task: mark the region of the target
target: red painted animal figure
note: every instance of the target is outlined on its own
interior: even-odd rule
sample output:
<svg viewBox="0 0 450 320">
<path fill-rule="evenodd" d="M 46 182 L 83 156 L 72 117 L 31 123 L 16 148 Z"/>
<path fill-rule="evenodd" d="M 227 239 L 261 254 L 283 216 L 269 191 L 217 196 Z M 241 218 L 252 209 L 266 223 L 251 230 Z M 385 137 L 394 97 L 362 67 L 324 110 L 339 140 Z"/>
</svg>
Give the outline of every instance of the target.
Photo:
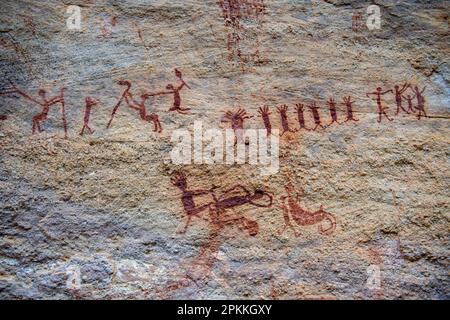
<svg viewBox="0 0 450 320">
<path fill-rule="evenodd" d="M 173 104 L 173 106 L 168 110 L 171 111 L 175 111 L 181 114 L 185 114 L 191 109 L 189 108 L 182 108 L 181 105 L 181 99 L 180 92 L 184 86 L 185 86 L 190 89 L 190 88 L 183 79 L 182 76 L 182 72 L 177 69 L 175 69 L 175 73 L 181 82 L 180 86 L 176 87 L 175 88 L 173 84 L 167 84 L 166 89 L 170 91 L 165 91 L 154 94 L 154 95 L 167 94 L 173 94 L 174 99 Z"/>
<path fill-rule="evenodd" d="M 11 86 L 14 88 L 6 93 L 16 93 L 37 104 L 42 107 L 41 113 L 35 115 L 32 119 L 32 133 L 35 134 L 37 129 L 38 133 L 43 131 L 40 125 L 43 121 L 47 120 L 50 107 L 56 104 L 61 104 L 61 110 L 63 123 L 65 134 L 65 138 L 67 138 L 67 123 L 65 113 L 64 86 L 60 90 L 60 95 L 49 99 L 45 90 L 41 89 L 38 92 L 40 100 L 34 98 L 29 95 L 18 88 L 15 84 L 11 82 Z"/>
<path fill-rule="evenodd" d="M 252 195 L 246 188 L 241 185 L 237 185 L 232 188 L 225 191 L 220 197 L 217 197 L 213 191 L 212 195 L 215 203 L 210 207 L 211 213 L 216 216 L 211 219 L 219 219 L 221 223 L 238 225 L 239 229 L 246 231 L 249 235 L 254 236 L 258 233 L 259 228 L 257 222 L 248 219 L 239 215 L 229 217 L 226 213 L 228 209 L 232 209 L 236 207 L 248 204 L 258 207 L 262 207 L 267 208 L 272 206 L 273 198 L 270 194 L 257 188 Z"/>
<path fill-rule="evenodd" d="M 267 136 L 270 136 L 272 127 L 271 125 L 270 118 L 271 112 L 269 112 L 269 110 L 267 106 L 264 106 L 259 108 L 258 112 L 261 116 L 263 120 L 264 124 L 265 127 L 267 132 Z"/>
<path fill-rule="evenodd" d="M 162 132 L 162 128 L 159 119 L 158 115 L 154 113 L 152 113 L 148 115 L 146 109 L 145 104 L 146 100 L 153 94 L 147 94 L 141 95 L 141 102 L 136 102 L 138 101 L 134 100 L 132 95 L 130 91 L 129 90 L 126 96 L 125 94 L 125 100 L 129 107 L 138 111 L 139 111 L 140 117 L 142 120 L 153 123 L 154 127 L 153 131 L 158 133 Z"/>
<path fill-rule="evenodd" d="M 324 128 L 325 128 L 321 123 L 320 115 L 318 111 L 319 107 L 317 107 L 315 102 L 312 103 L 312 104 L 308 106 L 313 116 L 315 124 L 315 127 L 311 130 L 314 131 L 319 127 Z"/>
<path fill-rule="evenodd" d="M 176 172 L 171 179 L 172 184 L 180 189 L 182 193 L 181 199 L 185 213 L 186 213 L 187 219 L 186 224 L 180 233 L 185 233 L 189 225 L 191 220 L 194 216 L 199 217 L 201 213 L 207 209 L 209 209 L 213 202 L 209 202 L 200 206 L 197 206 L 194 200 L 194 196 L 200 196 L 213 193 L 214 186 L 210 189 L 206 189 L 188 190 L 188 187 L 186 175 L 182 172 Z"/>
<path fill-rule="evenodd" d="M 311 130 L 306 127 L 304 115 L 304 104 L 296 104 L 296 107 L 297 117 L 299 125 L 299 129 L 304 129 L 308 131 Z"/>
<path fill-rule="evenodd" d="M 341 124 L 338 122 L 337 115 L 336 103 L 335 100 L 332 98 L 330 98 L 327 103 L 329 107 L 330 115 L 332 120 L 329 124 L 328 126 L 329 126 L 334 123 Z"/>
<path fill-rule="evenodd" d="M 244 108 L 239 108 L 236 112 L 228 111 L 226 112 L 221 121 L 222 122 L 227 122 L 231 123 L 231 127 L 233 130 L 235 134 L 235 145 L 239 139 L 240 143 L 242 140 L 242 133 L 244 122 L 244 120 L 251 118 L 247 113 Z"/>
<path fill-rule="evenodd" d="M 289 132 L 295 132 L 295 130 L 291 130 L 289 127 L 288 119 L 287 114 L 288 106 L 286 105 L 282 105 L 284 106 L 277 107 L 277 109 L 280 114 L 281 119 L 281 123 L 283 131 L 281 134 L 281 137 L 284 133 Z"/>
<path fill-rule="evenodd" d="M 5 115 L 0 115 L 0 121 L 4 121 L 7 120 L 7 116 Z"/>
<path fill-rule="evenodd" d="M 298 226 L 305 226 L 318 224 L 318 230 L 321 234 L 325 234 L 327 235 L 333 233 L 336 227 L 336 221 L 333 215 L 323 210 L 321 205 L 319 210 L 315 212 L 310 212 L 302 208 L 300 202 L 300 193 L 296 191 L 293 185 L 290 182 L 285 188 L 288 195 L 281 197 L 282 205 L 278 207 L 283 210 L 283 214 L 285 225 L 278 233 L 281 235 L 288 227 L 293 230 L 295 236 L 299 236 L 299 233 L 295 229 L 291 222 L 291 218 Z M 324 222 L 328 222 L 328 227 L 324 227 Z M 287 199 L 287 205 L 285 204 Z"/>
<path fill-rule="evenodd" d="M 419 112 L 417 116 L 419 121 L 421 117 L 422 116 L 427 117 L 427 115 L 424 106 L 425 108 L 425 99 L 423 95 L 422 95 L 426 88 L 425 86 L 420 92 L 418 86 L 415 86 L 413 90 L 415 93 L 417 100 L 417 106 L 415 107 Z"/>
<path fill-rule="evenodd" d="M 407 100 L 408 106 L 408 110 L 407 108 L 408 113 L 415 113 L 414 107 L 413 106 L 413 102 L 412 102 L 415 97 L 415 95 L 412 96 L 410 95 L 405 96 L 407 97 L 403 96 L 402 95 L 403 99 Z"/>
<path fill-rule="evenodd" d="M 354 121 L 359 121 L 358 119 L 354 118 L 353 114 L 353 110 L 352 105 L 354 101 L 351 101 L 351 96 L 347 96 L 349 97 L 343 97 L 343 103 L 346 107 L 347 115 L 347 119 L 343 122 Z"/>
<path fill-rule="evenodd" d="M 397 116 L 399 114 L 400 110 L 402 110 L 406 113 L 410 113 L 402 107 L 402 94 L 411 86 L 407 83 L 406 83 L 402 86 L 401 90 L 398 85 L 395 85 L 394 88 L 395 89 L 394 91 L 397 108 L 396 113 Z"/>
<path fill-rule="evenodd" d="M 85 100 L 85 109 L 84 120 L 84 124 L 81 130 L 80 135 L 82 135 L 84 134 L 84 130 L 87 129 L 91 135 L 92 134 L 95 132 L 89 126 L 90 115 L 91 113 L 92 107 L 98 104 L 98 101 L 90 97 L 86 97 Z"/>
<path fill-rule="evenodd" d="M 392 94 L 393 90 L 389 90 L 382 92 L 382 88 L 381 87 L 377 87 L 375 92 L 367 93 L 366 94 L 367 97 L 370 98 L 369 94 L 370 95 L 376 95 L 376 99 L 378 110 L 378 122 L 381 123 L 382 119 L 382 115 L 384 115 L 389 121 L 393 121 L 393 119 L 389 118 L 385 111 L 390 108 L 386 107 L 388 106 L 383 106 L 381 100 L 381 96 L 385 94 L 391 92 Z"/>
</svg>

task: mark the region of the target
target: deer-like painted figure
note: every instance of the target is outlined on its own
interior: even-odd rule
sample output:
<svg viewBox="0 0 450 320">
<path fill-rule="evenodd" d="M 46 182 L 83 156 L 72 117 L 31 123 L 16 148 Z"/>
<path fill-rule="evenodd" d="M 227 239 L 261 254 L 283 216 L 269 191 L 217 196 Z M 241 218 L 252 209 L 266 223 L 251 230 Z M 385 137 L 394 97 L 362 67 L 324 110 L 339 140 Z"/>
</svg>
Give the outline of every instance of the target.
<svg viewBox="0 0 450 320">
<path fill-rule="evenodd" d="M 300 202 L 300 194 L 294 187 L 292 183 L 289 183 L 285 188 L 288 196 L 283 196 L 280 198 L 282 201 L 282 205 L 278 207 L 283 210 L 285 225 L 282 229 L 277 232 L 280 236 L 288 227 L 293 230 L 295 236 L 298 237 L 299 233 L 294 227 L 291 222 L 291 218 L 298 226 L 305 226 L 318 224 L 318 231 L 322 234 L 328 235 L 334 232 L 336 225 L 335 217 L 330 213 L 326 212 L 321 205 L 319 210 L 314 212 L 306 211 L 308 210 L 302 208 Z M 323 224 L 324 220 L 329 222 L 328 228 L 324 228 Z M 285 204 L 287 199 L 287 205 Z"/>
</svg>

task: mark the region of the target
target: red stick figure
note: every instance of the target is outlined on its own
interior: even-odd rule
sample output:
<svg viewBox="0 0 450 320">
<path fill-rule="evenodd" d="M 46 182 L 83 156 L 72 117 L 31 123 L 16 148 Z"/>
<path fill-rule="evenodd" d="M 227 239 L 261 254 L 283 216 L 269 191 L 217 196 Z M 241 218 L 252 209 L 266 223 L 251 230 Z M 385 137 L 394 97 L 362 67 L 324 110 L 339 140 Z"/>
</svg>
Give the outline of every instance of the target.
<svg viewBox="0 0 450 320">
<path fill-rule="evenodd" d="M 412 102 L 416 95 L 414 94 L 411 98 L 411 95 L 409 95 L 405 96 L 407 97 L 403 96 L 402 95 L 403 99 L 407 100 L 408 106 L 407 113 L 415 113 L 415 111 L 413 107 L 413 103 Z"/>
<path fill-rule="evenodd" d="M 410 113 L 402 107 L 402 95 L 407 89 L 407 88 L 411 86 L 407 83 L 406 82 L 400 90 L 398 85 L 396 85 L 394 86 L 395 92 L 394 90 L 396 103 L 397 106 L 396 115 L 398 115 L 400 111 L 400 109 L 407 113 Z"/>
<path fill-rule="evenodd" d="M 299 125 L 299 129 L 304 129 L 309 131 L 310 129 L 307 128 L 305 124 L 304 111 L 304 104 L 296 104 L 297 117 L 298 119 Z"/>
<path fill-rule="evenodd" d="M 378 122 L 381 123 L 382 117 L 383 114 L 389 121 L 393 121 L 393 119 L 389 118 L 390 117 L 386 114 L 385 110 L 389 109 L 387 106 L 385 107 L 382 106 L 381 97 L 383 95 L 390 92 L 391 92 L 392 94 L 393 90 L 388 90 L 384 92 L 382 92 L 382 88 L 378 86 L 375 92 L 367 93 L 366 94 L 367 97 L 370 98 L 369 94 L 370 95 L 376 95 L 376 100 L 378 108 Z"/>
<path fill-rule="evenodd" d="M 117 103 L 113 108 L 113 109 L 110 120 L 109 121 L 107 125 L 107 128 L 110 128 L 112 123 L 112 121 L 118 109 L 125 97 L 128 93 L 131 87 L 131 83 L 128 81 L 120 80 L 122 81 L 118 81 L 119 86 L 120 85 L 124 85 L 127 87 L 122 94 L 122 95 Z"/>
<path fill-rule="evenodd" d="M 38 100 L 32 97 L 18 88 L 15 84 L 11 82 L 13 89 L 5 93 L 17 93 L 22 96 L 31 101 L 41 106 L 42 110 L 40 114 L 35 115 L 32 119 L 32 133 L 35 134 L 37 128 L 39 133 L 43 131 L 40 125 L 40 123 L 44 121 L 48 118 L 48 114 L 50 106 L 60 103 L 61 107 L 62 118 L 65 134 L 65 138 L 67 138 L 67 123 L 65 114 L 64 87 L 60 88 L 60 95 L 54 97 L 50 99 L 47 98 L 47 92 L 41 88 L 38 92 L 41 101 Z"/>
<path fill-rule="evenodd" d="M 266 128 L 267 132 L 267 136 L 270 136 L 272 127 L 270 122 L 270 118 L 271 112 L 269 112 L 269 110 L 267 106 L 265 106 L 259 108 L 258 112 L 261 116 L 263 120 L 265 128 Z"/>
<path fill-rule="evenodd" d="M 311 110 L 314 119 L 315 125 L 315 127 L 311 130 L 314 131 L 319 127 L 324 128 L 325 128 L 321 123 L 320 115 L 318 111 L 319 107 L 316 106 L 316 102 L 313 102 L 312 104 L 307 107 Z"/>
<path fill-rule="evenodd" d="M 347 119 L 343 122 L 354 121 L 359 121 L 358 119 L 354 118 L 353 113 L 352 103 L 355 101 L 351 101 L 351 96 L 347 96 L 349 97 L 343 97 L 343 103 L 346 107 L 347 111 Z"/>
<path fill-rule="evenodd" d="M 146 100 L 151 96 L 156 94 L 147 94 L 141 95 L 141 101 L 140 103 L 133 99 L 131 92 L 128 91 L 127 95 L 125 96 L 125 100 L 130 108 L 134 109 L 139 111 L 141 119 L 148 122 L 152 122 L 154 126 L 153 132 L 158 132 L 158 133 L 162 132 L 162 128 L 159 119 L 158 115 L 154 113 L 147 115 L 147 113 L 145 105 Z"/>
<path fill-rule="evenodd" d="M 98 104 L 98 101 L 90 97 L 86 97 L 85 100 L 85 109 L 84 120 L 84 124 L 81 130 L 80 135 L 83 135 L 85 129 L 88 129 L 89 133 L 92 134 L 94 133 L 94 129 L 93 131 L 89 126 L 89 122 L 91 110 L 93 106 Z"/>
<path fill-rule="evenodd" d="M 181 82 L 181 85 L 175 88 L 172 84 L 167 84 L 166 89 L 171 91 L 160 92 L 154 95 L 165 94 L 173 94 L 174 98 L 173 106 L 168 110 L 170 111 L 175 111 L 181 114 L 185 114 L 188 112 L 185 112 L 191 109 L 189 108 L 181 108 L 181 101 L 180 90 L 185 86 L 190 89 L 190 88 L 183 79 L 182 76 L 182 72 L 177 69 L 175 69 L 175 73 Z"/>
<path fill-rule="evenodd" d="M 329 126 L 334 123 L 341 124 L 338 122 L 337 115 L 336 103 L 335 100 L 332 98 L 331 97 L 327 103 L 329 107 L 330 115 L 332 119 L 332 120 L 328 126 Z"/>
<path fill-rule="evenodd" d="M 417 116 L 419 121 L 421 117 L 422 116 L 427 117 L 427 115 L 424 108 L 425 100 L 424 96 L 422 95 L 426 88 L 426 86 L 420 91 L 418 87 L 419 86 L 415 86 L 413 90 L 415 93 L 417 100 L 417 106 L 415 107 L 419 112 Z"/>
<path fill-rule="evenodd" d="M 235 144 L 237 143 L 238 139 L 242 142 L 242 133 L 244 121 L 246 119 L 252 118 L 247 113 L 244 108 L 240 108 L 235 112 L 227 111 L 223 117 L 221 121 L 222 122 L 230 122 L 233 130 L 235 134 Z"/>
<path fill-rule="evenodd" d="M 283 132 L 281 133 L 281 137 L 284 133 L 289 132 L 295 132 L 295 131 L 290 129 L 289 126 L 287 114 L 288 106 L 286 105 L 282 105 L 284 106 L 277 107 L 277 109 L 280 114 L 281 119 L 281 123 L 283 130 Z"/>
</svg>

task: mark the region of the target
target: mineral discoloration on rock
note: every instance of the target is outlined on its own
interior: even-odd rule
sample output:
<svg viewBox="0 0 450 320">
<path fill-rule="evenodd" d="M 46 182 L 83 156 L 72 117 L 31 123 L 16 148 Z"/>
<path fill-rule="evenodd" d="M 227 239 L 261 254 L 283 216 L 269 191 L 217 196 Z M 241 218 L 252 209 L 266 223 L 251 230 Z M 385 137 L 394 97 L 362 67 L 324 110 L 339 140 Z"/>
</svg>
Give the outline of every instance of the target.
<svg viewBox="0 0 450 320">
<path fill-rule="evenodd" d="M 380 3 L 382 24 L 380 30 L 352 29 L 352 17 L 358 10 L 366 20 L 366 4 L 343 1 L 254 1 L 265 9 L 240 16 L 223 8 L 226 1 L 79 2 L 82 14 L 81 32 L 66 30 L 66 6 L 59 1 L 7 2 L 0 17 L 1 71 L 0 132 L 0 297 L 23 299 L 84 299 L 205 298 L 340 299 L 449 299 L 448 261 L 449 232 L 448 153 L 449 134 L 448 5 L 445 1 Z M 202 121 L 207 128 L 253 128 L 285 131 L 280 140 L 280 173 L 265 177 L 252 165 L 170 165 L 171 133 L 180 127 L 191 131 L 194 121 Z M 44 131 L 33 134 L 33 117 L 42 113 L 42 106 L 14 92 L 8 79 L 32 97 L 39 99 L 39 89 L 45 89 L 48 97 L 58 96 L 63 86 L 67 140 L 59 100 L 37 121 Z M 310 221 L 301 213 L 323 210 L 336 219 L 332 232 L 318 232 L 318 221 Z M 183 191 L 172 179 L 178 172 L 185 172 L 189 190 L 206 191 L 194 197 L 194 204 L 182 201 Z M 278 234 L 285 225 L 284 205 L 299 237 L 291 229 Z M 182 233 L 188 213 L 204 208 Z M 403 95 L 400 109 L 394 85 L 401 87 L 409 85 Z M 108 129 L 108 122 L 121 94 L 124 99 Z M 118 81 L 130 81 L 131 95 L 122 95 L 124 88 Z M 232 117 L 236 110 L 245 110 L 245 120 Z M 155 118 L 156 114 L 163 130 L 154 130 Z M 262 193 L 273 199 L 261 206 Z M 377 87 L 387 92 L 377 101 Z M 370 278 L 380 270 L 380 283 Z M 247 41 L 254 39 L 258 46 L 249 47 Z M 393 121 L 380 114 L 380 106 Z M 145 109 L 137 105 L 145 98 Z"/>
</svg>

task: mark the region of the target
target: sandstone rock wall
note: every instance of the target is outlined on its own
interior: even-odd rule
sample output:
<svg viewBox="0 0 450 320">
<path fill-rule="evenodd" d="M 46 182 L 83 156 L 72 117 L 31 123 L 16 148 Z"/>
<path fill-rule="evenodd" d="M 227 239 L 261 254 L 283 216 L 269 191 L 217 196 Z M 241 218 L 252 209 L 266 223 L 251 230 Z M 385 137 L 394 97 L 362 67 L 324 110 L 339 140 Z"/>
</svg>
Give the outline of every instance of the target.
<svg viewBox="0 0 450 320">
<path fill-rule="evenodd" d="M 449 197 L 448 150 L 449 136 L 448 1 L 376 1 L 381 10 L 381 29 L 369 30 L 365 25 L 369 2 L 268 0 L 262 1 L 170 0 L 82 1 L 23 1 L 2 1 L 0 20 L 1 59 L 0 134 L 0 297 L 4 299 L 162 299 L 166 298 L 305 299 L 448 299 Z M 277 107 L 286 105 L 289 131 L 280 137 L 279 173 L 264 177 L 254 165 L 174 165 L 170 160 L 171 136 L 176 129 L 193 130 L 194 121 L 202 121 L 204 128 L 230 128 L 230 123 L 223 122 L 226 112 L 244 108 L 249 118 L 244 119 L 244 128 L 266 129 L 258 108 L 268 105 L 272 129 L 284 129 Z M 179 172 L 185 175 L 188 190 L 213 190 L 219 195 L 239 184 L 253 195 L 261 190 L 273 200 L 261 208 L 249 202 L 229 209 L 206 208 L 197 215 L 187 215 L 190 205 L 183 206 Z M 167 84 L 180 85 L 182 79 L 190 86 L 181 88 L 181 108 L 190 108 L 186 114 L 169 110 L 175 101 L 172 93 L 147 97 L 145 115 L 127 106 L 123 100 L 108 129 L 112 111 L 125 89 L 117 81 L 129 80 L 136 100 L 143 94 L 167 91 Z M 414 85 L 424 92 L 426 117 L 418 117 L 418 98 L 412 98 L 413 110 L 396 112 L 396 99 L 392 93 L 383 94 L 382 103 L 390 107 L 380 121 L 374 93 L 379 86 L 383 92 L 408 83 L 412 85 L 403 94 L 413 96 Z M 41 103 L 37 90 L 45 89 L 51 97 L 58 96 L 63 86 L 67 135 L 65 139 L 60 102 L 50 106 L 47 120 L 35 118 L 43 107 L 15 91 L 10 81 Z M 316 101 L 322 126 L 313 131 L 301 129 L 295 105 L 303 102 L 306 128 L 316 127 L 309 105 Z M 81 9 L 81 30 L 67 30 L 67 6 L 78 5 Z M 84 121 L 87 96 L 99 101 L 92 108 L 88 124 L 95 132 L 80 134 Z M 309 226 L 298 225 L 306 219 L 295 204 L 309 212 L 318 212 Z M 348 114 L 342 98 L 351 95 L 354 120 L 346 121 Z M 327 102 L 333 96 L 339 124 L 333 122 Z M 198 207 L 213 201 L 209 193 L 194 198 Z M 157 114 L 163 132 L 154 132 L 150 114 Z M 351 28 L 356 14 L 361 13 L 361 28 Z M 289 207 L 287 199 L 291 184 L 297 190 Z M 34 118 L 44 131 L 31 134 Z M 284 228 L 286 213 L 295 230 Z M 193 216 L 185 233 L 180 233 L 189 216 Z M 183 73 L 180 79 L 174 72 L 175 68 Z M 330 232 L 321 231 L 335 223 Z"/>
</svg>

